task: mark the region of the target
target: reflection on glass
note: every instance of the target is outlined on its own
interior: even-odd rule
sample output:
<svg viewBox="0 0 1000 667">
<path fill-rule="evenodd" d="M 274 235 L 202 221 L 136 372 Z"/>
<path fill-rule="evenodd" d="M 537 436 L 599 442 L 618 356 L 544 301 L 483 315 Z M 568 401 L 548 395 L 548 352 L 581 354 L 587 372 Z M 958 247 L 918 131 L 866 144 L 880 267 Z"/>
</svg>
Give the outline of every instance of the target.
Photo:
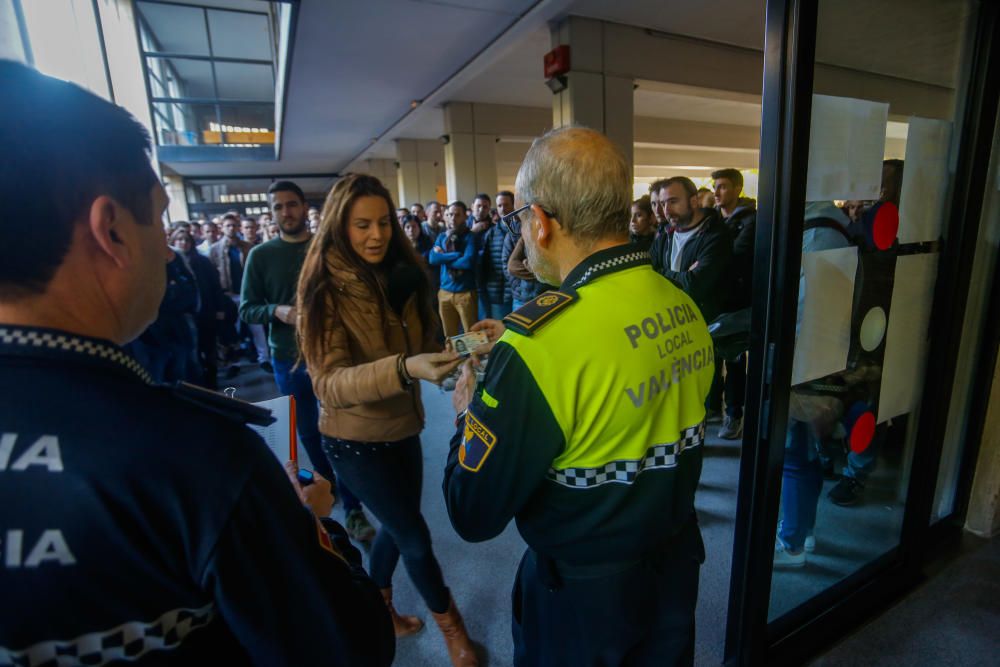
<svg viewBox="0 0 1000 667">
<path fill-rule="evenodd" d="M 930 334 L 929 319 L 950 180 L 948 164 L 958 90 L 958 67 L 968 15 L 968 2 L 893 2 L 880 4 L 879 16 L 866 19 L 873 10 L 860 0 L 820 0 L 817 48 L 795 344 L 769 617 L 778 618 L 898 546 Z"/>
</svg>

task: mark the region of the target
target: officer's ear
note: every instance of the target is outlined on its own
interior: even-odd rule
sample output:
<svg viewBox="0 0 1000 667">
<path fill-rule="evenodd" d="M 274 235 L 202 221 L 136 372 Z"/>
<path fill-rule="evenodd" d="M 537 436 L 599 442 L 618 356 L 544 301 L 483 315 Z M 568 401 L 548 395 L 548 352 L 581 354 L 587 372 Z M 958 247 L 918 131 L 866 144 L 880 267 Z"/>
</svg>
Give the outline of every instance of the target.
<svg viewBox="0 0 1000 667">
<path fill-rule="evenodd" d="M 104 194 L 93 201 L 87 215 L 87 224 L 91 238 L 96 247 L 99 254 L 107 258 L 119 268 L 125 268 L 132 254 L 126 241 L 130 238 L 130 230 L 126 229 L 128 220 L 132 216 L 113 198 Z"/>
<path fill-rule="evenodd" d="M 544 248 L 548 248 L 554 237 L 554 233 L 559 224 L 557 219 L 548 215 L 540 206 L 536 204 L 531 207 L 534 218 L 537 224 L 531 231 L 535 234 L 538 245 Z"/>
</svg>

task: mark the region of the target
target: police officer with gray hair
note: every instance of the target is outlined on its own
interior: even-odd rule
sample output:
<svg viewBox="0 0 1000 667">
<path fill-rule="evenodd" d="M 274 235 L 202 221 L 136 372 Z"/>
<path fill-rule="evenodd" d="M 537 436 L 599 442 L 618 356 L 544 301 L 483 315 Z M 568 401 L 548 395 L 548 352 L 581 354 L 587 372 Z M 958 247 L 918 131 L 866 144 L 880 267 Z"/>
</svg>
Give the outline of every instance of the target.
<svg viewBox="0 0 1000 667">
<path fill-rule="evenodd" d="M 495 341 L 481 382 L 468 363 L 452 398 L 458 417 L 445 472 L 444 493 L 452 525 L 465 540 L 482 541 L 498 535 L 513 518 L 528 545 L 514 584 L 512 619 L 516 665 L 691 665 L 694 657 L 694 616 L 703 546 L 694 511 L 694 495 L 701 469 L 706 397 L 713 378 L 714 352 L 707 326 L 691 298 L 652 268 L 649 254 L 628 243 L 631 172 L 621 152 L 606 137 L 592 130 L 575 127 L 554 130 L 532 143 L 515 181 L 522 206 L 506 218 L 520 214 L 520 233 L 532 270 L 541 281 L 561 287 L 544 293 L 503 319 L 477 324 Z"/>
<path fill-rule="evenodd" d="M 327 518 L 333 502 L 328 481 L 320 479 L 301 487 L 245 422 L 259 419 L 250 405 L 203 390 L 154 385 L 145 369 L 122 349 L 154 320 L 164 292 L 169 251 L 161 221 L 168 199 L 149 163 L 149 135 L 127 112 L 73 85 L 44 76 L 22 65 L 0 59 L 0 89 L 8 93 L 0 111 L 0 203 L 10 214 L 0 222 L 0 423 L 0 665 L 101 665 L 125 660 L 136 664 L 390 665 L 394 654 L 393 629 L 380 593 L 365 574 L 341 527 Z"/>
</svg>

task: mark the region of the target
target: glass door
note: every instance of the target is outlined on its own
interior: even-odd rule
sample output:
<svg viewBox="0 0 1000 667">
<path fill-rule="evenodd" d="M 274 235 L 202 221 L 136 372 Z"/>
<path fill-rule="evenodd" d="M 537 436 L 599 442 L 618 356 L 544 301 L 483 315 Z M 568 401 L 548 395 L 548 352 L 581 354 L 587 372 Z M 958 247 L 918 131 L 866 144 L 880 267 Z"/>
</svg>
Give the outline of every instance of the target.
<svg viewBox="0 0 1000 667">
<path fill-rule="evenodd" d="M 899 546 L 932 330 L 931 317 L 957 151 L 956 121 L 961 101 L 960 63 L 968 42 L 970 2 L 867 2 L 819 0 L 804 203 L 800 212 L 802 227 L 791 374 L 787 382 L 788 402 L 768 620 L 778 619 Z"/>
<path fill-rule="evenodd" d="M 815 622 L 821 615 L 849 626 L 864 605 L 847 603 L 853 595 L 869 595 L 868 603 L 883 601 L 915 580 L 933 498 L 957 343 L 961 328 L 942 325 L 963 312 L 969 276 L 960 263 L 970 235 L 967 203 L 987 161 L 974 149 L 985 98 L 996 114 L 996 94 L 985 73 L 994 58 L 995 8 L 974 0 L 771 0 L 767 8 L 760 186 L 748 398 L 726 655 L 729 663 L 752 664 L 785 652 L 784 657 L 810 652 L 809 638 L 836 638 L 832 624 L 819 633 Z M 979 215 L 970 220 L 973 243 Z"/>
</svg>

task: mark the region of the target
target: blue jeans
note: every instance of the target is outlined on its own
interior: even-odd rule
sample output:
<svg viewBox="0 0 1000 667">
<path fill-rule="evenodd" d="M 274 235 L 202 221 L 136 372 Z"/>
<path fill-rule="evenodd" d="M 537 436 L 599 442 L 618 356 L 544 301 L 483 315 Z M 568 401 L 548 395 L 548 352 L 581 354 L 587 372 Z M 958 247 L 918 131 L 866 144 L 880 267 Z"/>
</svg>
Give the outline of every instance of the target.
<svg viewBox="0 0 1000 667">
<path fill-rule="evenodd" d="M 382 525 L 371 548 L 370 575 L 379 588 L 391 588 L 393 573 L 401 555 L 408 574 L 424 601 L 433 612 L 442 613 L 449 607 L 450 594 L 444 582 L 440 566 L 433 552 L 430 533 L 420 509 L 423 475 L 422 447 L 418 435 L 394 442 L 357 442 L 323 436 L 322 442 L 323 449 L 340 477 L 352 486 Z"/>
<path fill-rule="evenodd" d="M 336 483 L 337 493 L 343 501 L 345 512 L 361 509 L 361 504 L 351 491 L 335 474 L 323 452 L 318 424 L 319 418 L 319 406 L 306 368 L 303 364 L 294 369 L 295 362 L 273 358 L 273 364 L 275 381 L 282 395 L 290 395 L 295 398 L 296 412 L 296 424 L 299 440 L 306 451 L 315 470 L 332 483 Z"/>
<path fill-rule="evenodd" d="M 488 309 L 487 316 L 492 319 L 502 320 L 504 317 L 512 312 L 512 302 L 506 302 L 502 303 L 492 303 L 488 304 Z"/>
<path fill-rule="evenodd" d="M 814 531 L 818 501 L 823 486 L 823 473 L 813 436 L 810 432 L 807 423 L 789 419 L 783 468 L 781 496 L 782 519 L 778 536 L 791 552 L 799 552 L 803 549 L 806 536 Z"/>
<path fill-rule="evenodd" d="M 527 302 L 516 300 L 518 299 L 513 299 L 512 304 L 512 311 L 515 311 L 519 309 L 524 306 Z"/>
</svg>

